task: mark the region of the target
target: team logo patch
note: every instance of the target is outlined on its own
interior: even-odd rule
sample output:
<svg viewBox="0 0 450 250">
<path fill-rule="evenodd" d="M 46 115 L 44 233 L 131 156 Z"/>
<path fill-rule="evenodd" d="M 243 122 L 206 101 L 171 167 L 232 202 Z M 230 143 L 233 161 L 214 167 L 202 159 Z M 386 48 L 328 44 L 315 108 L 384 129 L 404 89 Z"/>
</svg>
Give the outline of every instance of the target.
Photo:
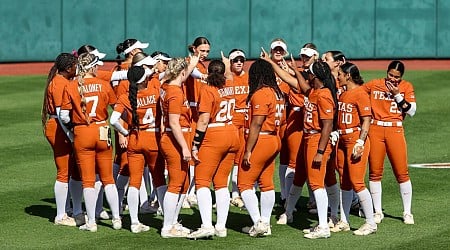
<svg viewBox="0 0 450 250">
<path fill-rule="evenodd" d="M 438 169 L 450 169 L 450 163 L 424 163 L 422 164 L 409 164 L 409 167 L 420 168 Z"/>
</svg>

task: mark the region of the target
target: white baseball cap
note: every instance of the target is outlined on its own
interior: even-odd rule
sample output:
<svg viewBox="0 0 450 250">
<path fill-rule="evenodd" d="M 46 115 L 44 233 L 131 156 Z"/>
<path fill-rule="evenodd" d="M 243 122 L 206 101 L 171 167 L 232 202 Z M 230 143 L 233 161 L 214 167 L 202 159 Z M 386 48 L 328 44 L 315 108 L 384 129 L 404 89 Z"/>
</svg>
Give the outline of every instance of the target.
<svg viewBox="0 0 450 250">
<path fill-rule="evenodd" d="M 94 55 L 98 57 L 99 59 L 103 59 L 106 55 L 105 53 L 98 52 L 100 51 L 97 49 L 94 50 L 89 52 L 89 53 Z"/>
<path fill-rule="evenodd" d="M 152 66 L 156 64 L 157 62 L 157 60 L 156 60 L 150 56 L 148 56 L 134 64 L 135 66 L 150 65 Z"/>
<path fill-rule="evenodd" d="M 143 49 L 148 47 L 149 45 L 149 43 L 141 43 L 138 39 L 133 45 L 128 48 L 124 50 L 124 54 L 128 54 L 129 53 L 134 49 Z"/>
</svg>

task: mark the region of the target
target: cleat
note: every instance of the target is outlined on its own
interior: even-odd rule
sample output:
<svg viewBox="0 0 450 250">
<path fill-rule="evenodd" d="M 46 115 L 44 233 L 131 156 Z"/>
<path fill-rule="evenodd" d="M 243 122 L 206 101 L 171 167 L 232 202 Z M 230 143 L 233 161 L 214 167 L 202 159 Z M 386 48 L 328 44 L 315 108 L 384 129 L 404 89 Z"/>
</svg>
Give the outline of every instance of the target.
<svg viewBox="0 0 450 250">
<path fill-rule="evenodd" d="M 202 227 L 198 229 L 198 230 L 191 233 L 186 236 L 187 238 L 197 240 L 197 239 L 206 238 L 213 238 L 211 237 L 215 235 L 215 228 L 211 226 L 212 227 L 203 227 L 202 225 Z"/>
<path fill-rule="evenodd" d="M 404 224 L 408 224 L 410 225 L 414 224 L 414 219 L 412 214 L 408 213 L 403 213 L 403 220 Z"/>
<path fill-rule="evenodd" d="M 365 223 L 358 229 L 353 232 L 354 235 L 363 236 L 371 234 L 376 233 L 377 229 L 377 224 L 371 225 L 367 223 Z"/>
<path fill-rule="evenodd" d="M 97 216 L 97 219 L 106 220 L 111 219 L 111 218 L 108 213 L 104 210 Z"/>
<path fill-rule="evenodd" d="M 68 226 L 75 227 L 76 226 L 76 222 L 74 218 L 67 216 L 67 214 L 64 214 L 63 218 L 59 220 L 55 217 L 54 224 L 57 225 Z"/>
<path fill-rule="evenodd" d="M 132 224 L 131 227 L 131 232 L 133 233 L 137 233 L 146 232 L 150 230 L 150 227 L 145 225 L 141 223 L 137 223 L 139 224 Z"/>
<path fill-rule="evenodd" d="M 327 228 L 322 228 L 318 226 L 314 228 L 314 230 L 309 233 L 305 234 L 304 237 L 310 239 L 327 238 L 329 238 L 331 234 L 330 235 L 330 230 L 327 226 Z"/>
<path fill-rule="evenodd" d="M 234 197 L 236 198 L 232 198 L 230 201 L 231 205 L 233 205 L 233 206 L 241 208 L 244 207 L 244 203 L 242 199 L 240 198 L 242 197 Z"/>
<path fill-rule="evenodd" d="M 316 226 L 311 227 L 311 228 L 304 229 L 301 231 L 305 234 L 308 234 L 314 231 L 318 226 L 317 224 Z"/>
<path fill-rule="evenodd" d="M 330 216 L 328 219 L 328 227 L 331 228 L 335 227 L 339 221 L 337 217 L 333 216 Z"/>
<path fill-rule="evenodd" d="M 115 218 L 117 219 L 112 219 L 112 223 L 113 229 L 118 230 L 120 230 L 122 227 L 122 223 L 121 218 Z"/>
<path fill-rule="evenodd" d="M 376 224 L 377 224 L 381 223 L 384 218 L 384 214 L 381 212 L 375 212 L 374 215 L 374 220 Z"/>
<path fill-rule="evenodd" d="M 161 234 L 162 238 L 184 238 L 188 236 L 190 232 L 190 229 L 189 232 L 187 232 L 184 227 L 180 226 L 182 224 L 174 224 L 170 230 L 161 230 Z"/>
<path fill-rule="evenodd" d="M 283 213 L 283 215 L 282 213 L 277 221 L 277 224 L 283 225 L 292 223 L 293 221 L 293 216 L 291 215 L 286 214 L 288 213 Z"/>
<path fill-rule="evenodd" d="M 350 231 L 350 227 L 348 223 L 341 221 L 339 221 L 334 227 L 330 228 L 331 233 L 332 232 L 335 232 Z"/>
<path fill-rule="evenodd" d="M 84 231 L 97 232 L 97 224 L 95 223 L 91 224 L 87 224 L 87 223 L 79 227 L 79 231 L 80 230 Z"/>
<path fill-rule="evenodd" d="M 226 228 L 220 229 L 215 228 L 215 230 L 214 235 L 221 238 L 227 237 L 227 230 Z"/>
</svg>

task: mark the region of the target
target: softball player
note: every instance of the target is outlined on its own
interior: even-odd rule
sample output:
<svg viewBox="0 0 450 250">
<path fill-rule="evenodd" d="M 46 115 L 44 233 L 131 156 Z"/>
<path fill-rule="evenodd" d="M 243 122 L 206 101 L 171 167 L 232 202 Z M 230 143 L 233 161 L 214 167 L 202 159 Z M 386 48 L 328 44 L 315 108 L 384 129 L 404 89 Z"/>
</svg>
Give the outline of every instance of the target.
<svg viewBox="0 0 450 250">
<path fill-rule="evenodd" d="M 374 220 L 372 203 L 372 199 L 370 193 L 366 187 L 364 181 L 370 148 L 370 142 L 367 136 L 370 127 L 371 115 L 370 100 L 368 94 L 360 87 L 364 82 L 356 65 L 348 62 L 339 67 L 338 75 L 339 85 L 346 89 L 341 94 L 339 98 L 338 113 L 338 122 L 337 126 L 340 136 L 337 151 L 337 162 L 340 179 L 342 205 L 341 203 L 342 211 L 340 220 L 335 227 L 330 230 L 334 232 L 345 231 L 350 231 L 349 217 L 353 196 L 353 190 L 357 193 L 364 213 L 366 216 L 366 223 L 361 226 L 358 230 L 354 231 L 354 235 L 367 235 L 377 232 L 377 226 Z"/>
<path fill-rule="evenodd" d="M 103 63 L 98 57 L 91 54 L 86 53 L 79 56 L 77 65 L 78 75 L 78 79 L 71 84 L 67 85 L 64 90 L 60 114 L 62 120 L 64 124 L 72 124 L 74 127 L 74 149 L 77 163 L 80 169 L 83 185 L 83 191 L 88 220 L 84 225 L 80 226 L 80 230 L 85 230 L 93 232 L 97 232 L 97 225 L 95 219 L 95 211 L 97 196 L 94 186 L 96 173 L 98 173 L 103 184 L 113 217 L 112 222 L 114 229 L 120 229 L 122 225 L 119 215 L 119 207 L 117 191 L 112 174 L 112 151 L 109 127 L 106 121 L 108 114 L 107 106 L 112 105 L 116 102 L 116 98 L 112 89 L 109 83 L 100 79 L 96 78 L 97 65 L 102 65 Z"/>
<path fill-rule="evenodd" d="M 186 79 L 198 61 L 198 56 L 191 57 L 189 68 L 185 59 L 181 58 L 172 59 L 169 63 L 164 78 L 165 80 L 161 86 L 161 98 L 165 131 L 162 136 L 160 146 L 164 157 L 166 161 L 169 178 L 168 189 L 165 195 L 163 204 L 164 218 L 161 234 L 162 238 L 186 237 L 191 231 L 178 223 L 178 216 L 182 206 L 189 185 L 188 174 L 189 162 L 191 159 L 190 141 L 191 135 L 191 130 L 190 125 L 192 117 L 191 110 L 187 99 L 183 91 L 182 84 Z"/>
<path fill-rule="evenodd" d="M 407 147 L 402 124 L 406 115 L 414 116 L 416 109 L 416 102 L 413 85 L 409 82 L 402 79 L 405 69 L 404 64 L 399 61 L 392 61 L 388 66 L 386 78 L 372 80 L 363 85 L 363 89 L 369 94 L 371 102 L 372 114 L 372 120 L 369 133 L 370 141 L 369 168 L 369 184 L 375 210 L 375 222 L 380 223 L 384 217 L 382 210 L 382 205 L 381 201 L 382 191 L 381 181 L 383 173 L 385 156 L 387 154 L 395 176 L 399 184 L 403 205 L 403 220 L 405 224 L 414 224 L 414 219 L 411 211 L 412 187 L 408 171 L 407 156 Z"/>
<path fill-rule="evenodd" d="M 239 161 L 242 157 L 245 147 L 244 127 L 245 123 L 246 101 L 249 92 L 248 79 L 248 73 L 244 71 L 244 65 L 246 58 L 244 51 L 237 49 L 230 50 L 229 56 L 231 71 L 233 75 L 235 102 L 234 113 L 232 122 L 238 130 L 240 147 L 238 152 L 237 152 L 234 160 L 234 164 L 231 175 L 231 181 L 232 185 L 231 190 L 231 198 L 230 203 L 235 206 L 240 208 L 244 206 L 244 203 L 241 198 L 237 184 L 237 178 L 239 166 Z"/>
<path fill-rule="evenodd" d="M 201 228 L 187 236 L 187 238 L 195 239 L 215 236 L 222 237 L 227 237 L 226 223 L 229 209 L 230 197 L 228 189 L 228 177 L 231 171 L 235 155 L 239 148 L 239 140 L 237 128 L 232 123 L 235 104 L 234 92 L 235 88 L 232 79 L 227 80 L 224 74 L 226 70 L 230 68 L 228 59 L 225 59 L 228 65 L 221 61 L 217 60 L 211 61 L 208 67 L 208 76 L 206 80 L 207 84 L 201 88 L 199 95 L 198 104 L 199 117 L 192 146 L 192 156 L 197 163 L 195 169 L 195 179 L 198 204 L 202 221 Z M 214 185 L 216 201 L 217 221 L 214 227 L 212 223 L 212 201 L 211 192 L 209 188 L 212 182 Z"/>
<path fill-rule="evenodd" d="M 73 133 L 62 124 L 59 114 L 62 102 L 63 91 L 65 87 L 75 75 L 76 64 L 77 60 L 76 57 L 68 53 L 61 53 L 56 59 L 48 75 L 46 88 L 44 93 L 44 97 L 42 109 L 42 124 L 44 128 L 45 135 L 52 148 L 57 171 L 54 189 L 57 213 L 54 222 L 57 225 L 76 226 L 75 220 L 67 215 L 65 210 L 66 202 L 68 196 L 69 182 L 69 177 L 73 172 L 73 168 L 76 168 L 72 153 L 72 149 Z M 81 209 L 81 199 L 78 207 Z M 76 212 L 81 213 L 81 211 Z"/>
<path fill-rule="evenodd" d="M 278 85 L 271 65 L 263 60 L 258 59 L 252 64 L 249 70 L 249 86 L 250 90 L 247 101 L 248 105 L 248 121 L 246 121 L 246 129 L 248 129 L 247 138 L 242 164 L 239 169 L 238 178 L 238 186 L 245 205 L 254 224 L 250 227 L 243 228 L 243 232 L 247 233 L 253 237 L 271 234 L 270 219 L 275 200 L 275 193 L 274 189 L 273 176 L 275 168 L 275 159 L 281 147 L 281 141 L 278 135 L 278 131 L 282 121 L 283 109 L 285 104 L 283 94 Z M 257 181 L 261 191 L 261 211 L 258 207 L 258 199 L 255 193 L 254 185 Z"/>
</svg>

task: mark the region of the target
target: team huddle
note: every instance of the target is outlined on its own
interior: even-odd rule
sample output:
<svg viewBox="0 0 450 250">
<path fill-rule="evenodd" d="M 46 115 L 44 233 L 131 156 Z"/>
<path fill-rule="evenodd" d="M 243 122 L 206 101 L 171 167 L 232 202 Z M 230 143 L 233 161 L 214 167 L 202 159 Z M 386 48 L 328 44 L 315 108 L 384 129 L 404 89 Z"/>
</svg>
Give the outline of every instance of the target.
<svg viewBox="0 0 450 250">
<path fill-rule="evenodd" d="M 272 235 L 270 220 L 275 203 L 275 159 L 279 157 L 278 168 L 281 204 L 285 211 L 277 217 L 277 224 L 293 223 L 295 209 L 305 183 L 309 191 L 308 211 L 318 214 L 318 224 L 303 230 L 305 239 L 329 238 L 332 232 L 350 231 L 350 211 L 353 203 L 358 203 L 366 221 L 352 234 L 367 235 L 377 232 L 377 224 L 383 220 L 381 183 L 386 153 L 399 185 L 403 206 L 403 220 L 405 224 L 415 224 L 411 211 L 412 187 L 408 172 L 406 143 L 402 123 L 406 115 L 413 116 L 417 108 L 412 84 L 402 78 L 405 70 L 403 62 L 393 61 L 388 65 L 386 77 L 364 83 L 357 66 L 347 60 L 341 51 L 328 51 L 320 56 L 315 44 L 307 43 L 299 50 L 300 65 L 289 55 L 286 42 L 279 38 L 272 40 L 268 53 L 261 47 L 261 56 L 245 71 L 246 54 L 242 49 L 233 49 L 220 60 L 207 61 L 211 43 L 204 37 L 197 37 L 189 47 L 190 56 L 186 58 L 172 58 L 166 53 L 157 50 L 149 56 L 143 51 L 150 45 L 130 38 L 117 45 L 118 63 L 111 71 L 97 69 L 106 55 L 91 45 L 84 45 L 72 53 L 60 53 L 48 75 L 42 110 L 42 119 L 45 135 L 53 150 L 57 173 L 54 189 L 57 211 L 54 224 L 77 227 L 81 230 L 96 232 L 98 219 L 112 219 L 112 228 L 121 230 L 123 209 L 128 208 L 133 234 L 149 231 L 150 227 L 139 221 L 138 214 L 158 213 L 163 216 L 161 238 L 182 237 L 192 239 L 228 236 L 226 225 L 230 206 L 245 207 L 253 223 L 241 231 L 255 238 Z M 197 204 L 202 226 L 195 231 L 179 223 L 180 210 Z M 109 205 L 110 214 L 103 210 L 104 194 Z M 365 184 L 366 167 L 369 166 L 369 189 Z M 217 216 L 214 225 L 212 217 L 214 206 Z M 213 186 L 215 205 L 211 192 Z M 260 191 L 259 200 L 256 191 Z"/>
</svg>

